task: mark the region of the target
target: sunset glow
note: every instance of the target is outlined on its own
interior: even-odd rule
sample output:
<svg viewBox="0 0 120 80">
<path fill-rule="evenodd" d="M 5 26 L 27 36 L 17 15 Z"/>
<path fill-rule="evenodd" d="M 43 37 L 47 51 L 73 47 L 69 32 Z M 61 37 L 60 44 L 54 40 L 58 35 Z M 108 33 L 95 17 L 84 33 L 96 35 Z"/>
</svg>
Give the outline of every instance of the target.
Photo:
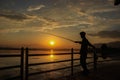
<svg viewBox="0 0 120 80">
<path fill-rule="evenodd" d="M 119 46 L 120 40 L 120 13 L 120 5 L 116 6 L 113 5 L 113 0 L 96 0 L 90 1 L 92 0 L 36 0 L 0 0 L 0 47 L 19 47 L 23 46 L 28 47 L 51 48 L 79 48 L 79 45 L 77 45 L 70 41 L 62 38 L 63 37 L 77 41 L 81 40 L 79 34 L 81 31 L 85 31 L 87 35 L 86 35 L 92 44 L 100 44 L 104 43 L 108 44 L 113 43 L 117 44 L 117 46 Z"/>
<path fill-rule="evenodd" d="M 119 70 L 120 64 L 119 60 L 120 56 L 120 0 L 0 0 L 0 80 L 9 80 L 13 79 L 20 80 L 53 80 L 61 78 L 61 80 L 91 80 L 95 79 L 104 80 L 120 80 L 120 72 Z M 92 69 L 97 68 L 98 70 L 94 72 Z M 76 68 L 73 66 L 78 66 Z M 90 69 L 90 74 L 88 73 Z M 96 65 L 101 64 L 103 65 Z"/>
</svg>

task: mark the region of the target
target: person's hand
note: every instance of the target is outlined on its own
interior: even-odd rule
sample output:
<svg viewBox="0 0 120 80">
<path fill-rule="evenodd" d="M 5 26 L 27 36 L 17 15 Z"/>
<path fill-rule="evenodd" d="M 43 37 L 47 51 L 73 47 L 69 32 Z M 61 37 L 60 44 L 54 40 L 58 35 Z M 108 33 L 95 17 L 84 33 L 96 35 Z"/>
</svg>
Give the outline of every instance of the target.
<svg viewBox="0 0 120 80">
<path fill-rule="evenodd" d="M 78 41 L 74 41 L 74 43 L 78 43 Z"/>
<path fill-rule="evenodd" d="M 81 43 L 81 41 L 73 41 L 76 43 Z"/>
</svg>

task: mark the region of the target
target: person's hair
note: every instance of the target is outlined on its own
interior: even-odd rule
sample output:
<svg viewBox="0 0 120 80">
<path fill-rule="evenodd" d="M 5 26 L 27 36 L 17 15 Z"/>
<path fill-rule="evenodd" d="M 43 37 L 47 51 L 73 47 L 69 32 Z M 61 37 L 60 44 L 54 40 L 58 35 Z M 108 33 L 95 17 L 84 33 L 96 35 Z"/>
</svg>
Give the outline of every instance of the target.
<svg viewBox="0 0 120 80">
<path fill-rule="evenodd" d="M 80 32 L 80 35 L 84 35 L 85 37 L 86 33 L 84 32 Z"/>
</svg>

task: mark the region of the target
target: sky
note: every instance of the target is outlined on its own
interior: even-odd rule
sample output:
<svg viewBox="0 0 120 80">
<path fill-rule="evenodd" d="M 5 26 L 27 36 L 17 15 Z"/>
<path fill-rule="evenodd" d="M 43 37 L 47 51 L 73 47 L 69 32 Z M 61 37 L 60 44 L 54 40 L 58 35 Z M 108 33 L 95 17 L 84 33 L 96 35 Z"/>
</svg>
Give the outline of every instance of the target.
<svg viewBox="0 0 120 80">
<path fill-rule="evenodd" d="M 84 30 L 87 34 L 87 39 L 93 44 L 104 43 L 115 42 L 120 41 L 120 5 L 116 6 L 114 6 L 114 0 L 0 0 L 0 47 L 6 47 L 4 46 L 14 47 L 23 47 L 21 46 L 30 47 L 51 48 L 70 48 L 75 47 L 75 48 L 79 47 L 79 44 L 76 44 L 70 41 L 51 35 L 49 34 L 52 34 L 64 37 L 70 39 L 77 41 L 75 40 L 81 40 L 79 33 Z M 50 46 L 49 43 L 51 40 L 56 42 L 54 46 Z"/>
</svg>

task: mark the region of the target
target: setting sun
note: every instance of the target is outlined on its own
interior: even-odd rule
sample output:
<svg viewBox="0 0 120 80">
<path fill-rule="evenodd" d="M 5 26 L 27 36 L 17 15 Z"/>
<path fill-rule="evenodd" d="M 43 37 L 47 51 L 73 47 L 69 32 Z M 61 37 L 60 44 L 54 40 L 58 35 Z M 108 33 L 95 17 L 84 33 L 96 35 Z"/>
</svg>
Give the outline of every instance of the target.
<svg viewBox="0 0 120 80">
<path fill-rule="evenodd" d="M 53 45 L 56 43 L 54 41 L 50 41 L 50 45 L 54 46 Z"/>
</svg>

